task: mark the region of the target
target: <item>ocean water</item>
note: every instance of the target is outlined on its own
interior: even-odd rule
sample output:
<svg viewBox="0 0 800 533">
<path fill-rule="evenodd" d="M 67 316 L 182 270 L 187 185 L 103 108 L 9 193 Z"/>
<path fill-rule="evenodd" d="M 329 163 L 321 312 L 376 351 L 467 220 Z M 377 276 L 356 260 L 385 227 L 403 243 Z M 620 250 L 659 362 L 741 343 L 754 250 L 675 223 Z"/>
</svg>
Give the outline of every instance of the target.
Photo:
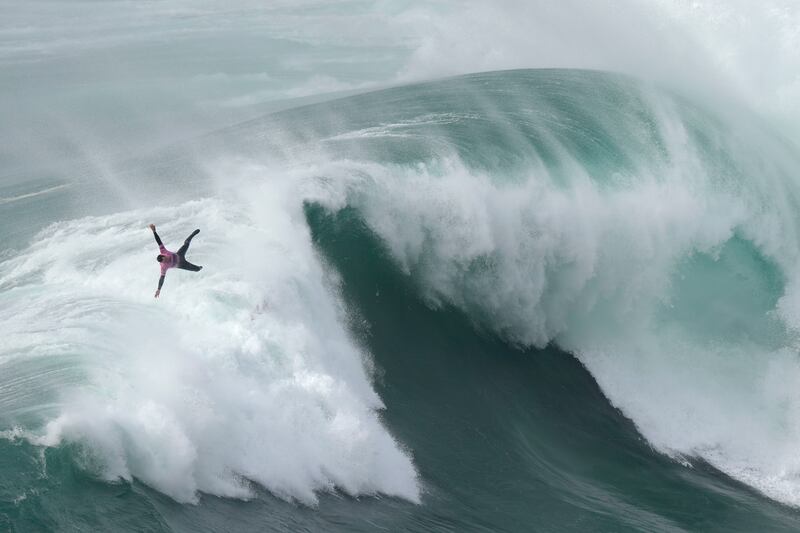
<svg viewBox="0 0 800 533">
<path fill-rule="evenodd" d="M 790 531 L 800 525 L 800 354 L 799 207 L 797 8 L 792 2 L 539 2 L 466 3 L 390 1 L 294 2 L 9 2 L 0 3 L 0 262 L 0 531 Z M 173 250 L 195 228 L 201 228 L 187 255 L 203 272 L 170 271 L 160 299 L 153 298 L 158 275 L 150 222 Z"/>
</svg>

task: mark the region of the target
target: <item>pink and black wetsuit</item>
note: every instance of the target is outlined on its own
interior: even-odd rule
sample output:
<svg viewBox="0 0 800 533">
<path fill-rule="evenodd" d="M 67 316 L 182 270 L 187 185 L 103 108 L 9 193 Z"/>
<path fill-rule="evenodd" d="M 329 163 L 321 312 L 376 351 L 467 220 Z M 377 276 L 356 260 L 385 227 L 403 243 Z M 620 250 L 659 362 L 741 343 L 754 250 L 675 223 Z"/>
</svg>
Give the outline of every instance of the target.
<svg viewBox="0 0 800 533">
<path fill-rule="evenodd" d="M 155 239 L 159 247 L 161 259 L 160 264 L 161 274 L 159 279 L 158 288 L 160 290 L 163 284 L 167 270 L 171 268 L 177 268 L 196 272 L 202 269 L 202 266 L 198 266 L 188 262 L 185 258 L 185 254 L 188 249 L 192 239 L 201 231 L 197 228 L 184 242 L 177 252 L 172 252 L 166 249 L 157 233 L 153 231 Z"/>
<path fill-rule="evenodd" d="M 159 247 L 160 252 L 163 258 L 160 264 L 161 272 L 161 277 L 165 276 L 167 270 L 177 266 L 179 259 L 177 253 L 172 252 L 166 249 L 166 247 L 162 244 L 160 244 Z"/>
</svg>

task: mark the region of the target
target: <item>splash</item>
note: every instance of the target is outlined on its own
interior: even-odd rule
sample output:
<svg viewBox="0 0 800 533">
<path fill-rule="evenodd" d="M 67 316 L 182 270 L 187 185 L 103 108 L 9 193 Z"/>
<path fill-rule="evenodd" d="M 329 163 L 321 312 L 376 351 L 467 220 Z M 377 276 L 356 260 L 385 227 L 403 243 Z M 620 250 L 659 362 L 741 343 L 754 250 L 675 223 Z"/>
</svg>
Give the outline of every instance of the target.
<svg viewBox="0 0 800 533">
<path fill-rule="evenodd" d="M 24 396 L 3 395 L 5 416 L 24 418 L 31 429 L 39 419 L 42 429 L 17 430 L 6 435 L 47 447 L 76 442 L 87 451 L 82 465 L 106 481 L 135 478 L 182 502 L 197 502 L 201 493 L 244 499 L 253 497 L 253 482 L 286 499 L 314 505 L 319 491 L 340 491 L 354 496 L 380 493 L 419 502 L 420 490 L 412 460 L 382 425 L 377 412 L 384 407 L 369 383 L 369 357 L 348 332 L 346 312 L 338 301 L 335 276 L 324 268 L 312 249 L 299 207 L 288 202 L 292 186 L 273 184 L 269 190 L 250 189 L 251 198 L 234 203 L 217 199 L 198 200 L 168 208 L 146 209 L 56 223 L 40 233 L 32 246 L 0 264 L 4 345 L 0 358 L 5 368 L 19 368 L 29 389 Z M 189 256 L 206 267 L 201 275 L 170 271 L 160 301 L 151 298 L 158 272 L 145 224 L 154 220 L 166 242 L 180 241 L 198 220 L 203 230 L 193 243 Z M 49 367 L 54 370 L 36 375 L 37 369 Z"/>
</svg>

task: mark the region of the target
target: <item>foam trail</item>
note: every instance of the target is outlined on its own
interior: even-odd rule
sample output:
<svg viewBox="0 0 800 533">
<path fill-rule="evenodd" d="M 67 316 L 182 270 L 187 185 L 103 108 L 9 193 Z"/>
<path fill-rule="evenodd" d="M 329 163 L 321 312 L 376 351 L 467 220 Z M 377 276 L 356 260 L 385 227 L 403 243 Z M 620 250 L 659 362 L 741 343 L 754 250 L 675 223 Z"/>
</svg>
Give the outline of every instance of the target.
<svg viewBox="0 0 800 533">
<path fill-rule="evenodd" d="M 181 502 L 197 502 L 200 492 L 235 498 L 251 498 L 253 481 L 285 499 L 315 504 L 317 491 L 339 490 L 354 496 L 380 493 L 419 502 L 420 491 L 412 461 L 382 426 L 376 412 L 383 407 L 369 382 L 367 357 L 346 331 L 344 311 L 336 298 L 336 282 L 317 260 L 292 185 L 276 179 L 261 188 L 249 188 L 249 198 L 206 199 L 169 207 L 137 210 L 56 223 L 41 233 L 32 246 L 0 264 L 0 284 L 3 288 L 1 365 L 8 368 L 14 359 L 23 359 L 30 368 L 37 361 L 74 361 L 47 378 L 30 378 L 39 397 L 52 399 L 31 416 L 29 404 L 7 414 L 28 420 L 23 428 L 5 435 L 46 446 L 77 442 L 89 452 L 84 466 L 106 480 L 136 478 Z M 170 270 L 160 300 L 151 298 L 157 279 L 156 251 L 145 224 L 155 222 L 167 246 L 174 249 L 199 220 L 202 231 L 193 243 L 188 257 L 206 268 L 198 274 Z M 44 424 L 38 431 L 32 417 Z"/>
<path fill-rule="evenodd" d="M 59 185 L 50 187 L 33 192 L 14 196 L 10 197 L 0 197 L 0 205 L 6 204 L 14 202 L 25 199 L 33 198 L 42 195 L 49 194 L 49 193 L 64 189 L 70 186 L 69 184 L 63 184 Z"/>
</svg>

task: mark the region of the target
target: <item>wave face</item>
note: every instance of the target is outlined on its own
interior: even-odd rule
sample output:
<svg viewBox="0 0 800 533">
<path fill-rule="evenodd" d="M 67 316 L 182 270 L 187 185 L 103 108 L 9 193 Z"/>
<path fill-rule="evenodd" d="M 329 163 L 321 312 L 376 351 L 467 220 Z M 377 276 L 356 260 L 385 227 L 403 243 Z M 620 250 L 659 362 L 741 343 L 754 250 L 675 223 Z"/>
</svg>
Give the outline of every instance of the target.
<svg viewBox="0 0 800 533">
<path fill-rule="evenodd" d="M 663 90 L 620 75 L 575 70 L 527 70 L 487 73 L 383 90 L 275 113 L 127 164 L 129 176 L 141 176 L 135 195 L 157 207 L 118 205 L 119 184 L 89 178 L 68 188 L 4 193 L 3 218 L 78 205 L 88 189 L 108 200 L 85 217 L 56 219 L 0 262 L 2 456 L 15 459 L 1 494 L 7 523 L 59 529 L 75 494 L 95 495 L 90 512 L 73 520 L 87 527 L 121 527 L 98 517 L 120 512 L 117 495 L 137 510 L 127 523 L 155 530 L 238 527 L 333 529 L 508 529 L 549 528 L 678 530 L 704 527 L 792 529 L 798 505 L 800 465 L 794 452 L 800 429 L 796 332 L 800 324 L 797 169 L 800 163 L 793 148 L 745 113 L 722 116 Z M 201 275 L 171 272 L 158 305 L 151 302 L 156 269 L 146 224 L 152 220 L 171 244 L 199 225 L 189 256 L 205 267 Z"/>
</svg>

